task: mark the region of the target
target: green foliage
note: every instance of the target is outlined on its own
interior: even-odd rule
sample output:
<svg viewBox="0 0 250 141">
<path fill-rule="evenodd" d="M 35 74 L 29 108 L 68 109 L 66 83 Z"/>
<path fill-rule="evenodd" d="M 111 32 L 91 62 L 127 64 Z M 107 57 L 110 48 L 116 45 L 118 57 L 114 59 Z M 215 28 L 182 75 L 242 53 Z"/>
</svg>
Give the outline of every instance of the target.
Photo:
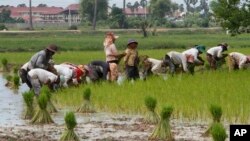
<svg viewBox="0 0 250 141">
<path fill-rule="evenodd" d="M 172 4 L 171 0 L 151 0 L 150 2 L 150 6 L 152 14 L 153 17 L 157 19 L 161 19 L 165 17 L 166 14 L 170 13 L 173 7 L 172 8 Z"/>
<path fill-rule="evenodd" d="M 14 67 L 13 72 L 14 74 L 18 74 L 18 67 Z"/>
<path fill-rule="evenodd" d="M 20 79 L 18 75 L 16 73 L 13 78 L 13 80 L 14 88 L 18 88 L 20 85 Z"/>
<path fill-rule="evenodd" d="M 168 120 L 172 114 L 173 110 L 173 107 L 171 106 L 167 106 L 163 107 L 163 108 L 160 115 L 161 115 L 161 120 Z"/>
<path fill-rule="evenodd" d="M 8 66 L 7 68 L 8 62 L 9 61 L 5 58 L 4 57 L 1 61 L 4 68 L 5 69 L 7 70 Z"/>
<path fill-rule="evenodd" d="M 125 26 L 126 18 L 124 14 L 122 9 L 117 7 L 112 7 L 112 10 L 109 16 L 110 18 L 109 22 L 110 20 L 110 28 L 126 28 Z"/>
<path fill-rule="evenodd" d="M 51 100 L 52 95 L 48 86 L 44 85 L 43 86 L 41 89 L 41 93 L 46 95 L 47 99 L 47 109 L 49 113 L 53 113 L 58 111 L 57 110 Z"/>
<path fill-rule="evenodd" d="M 8 30 L 8 29 L 4 24 L 0 24 L 0 30 L 6 30 L 4 29 Z"/>
<path fill-rule="evenodd" d="M 67 29 L 70 30 L 77 30 L 78 29 L 77 25 L 72 25 Z"/>
<path fill-rule="evenodd" d="M 89 101 L 90 101 L 91 91 L 91 89 L 90 88 L 86 88 L 84 91 L 83 95 L 83 99 Z"/>
<path fill-rule="evenodd" d="M 157 100 L 154 98 L 150 96 L 146 96 L 148 97 L 145 97 L 145 101 L 144 101 L 146 106 L 148 110 L 153 111 L 154 111 L 157 104 Z"/>
<path fill-rule="evenodd" d="M 12 75 L 7 75 L 6 78 L 7 81 L 11 81 L 13 77 Z"/>
<path fill-rule="evenodd" d="M 231 34 L 234 35 L 238 34 L 242 32 L 246 32 L 246 30 L 249 30 L 250 20 L 249 22 L 250 14 L 250 10 L 249 12 L 250 5 L 248 1 L 234 0 L 229 0 L 231 1 L 225 0 L 221 0 L 217 1 L 212 1 L 210 5 L 213 11 L 216 18 L 223 28 L 226 29 L 230 30 Z"/>
<path fill-rule="evenodd" d="M 76 119 L 74 113 L 75 112 L 67 112 L 64 118 L 67 128 L 67 129 L 71 130 L 74 129 L 77 124 Z"/>
<path fill-rule="evenodd" d="M 47 105 L 48 99 L 47 95 L 43 93 L 41 93 L 38 98 L 38 102 L 39 108 L 43 110 L 46 109 Z"/>
<path fill-rule="evenodd" d="M 220 123 L 214 123 L 211 128 L 210 132 L 212 136 L 213 140 L 214 141 L 225 141 L 227 137 L 226 131 L 222 124 Z"/>
<path fill-rule="evenodd" d="M 220 122 L 220 121 L 222 114 L 222 108 L 218 105 L 211 105 L 210 108 L 210 112 L 213 117 L 214 122 Z"/>
<path fill-rule="evenodd" d="M 77 135 L 75 134 L 74 129 L 77 124 L 74 113 L 72 112 L 67 112 L 64 118 L 67 128 L 65 132 L 62 135 L 60 139 L 60 141 L 79 141 L 79 139 Z"/>
<path fill-rule="evenodd" d="M 24 119 L 31 119 L 33 117 L 34 111 L 33 103 L 34 99 L 34 93 L 32 91 L 28 91 L 26 92 L 25 92 L 22 94 L 24 101 L 26 105 L 26 111 L 25 109 Z"/>
<path fill-rule="evenodd" d="M 40 91 L 41 91 L 42 94 L 46 95 L 48 101 L 49 100 L 50 100 L 52 95 L 48 86 L 47 85 L 43 85 Z"/>
</svg>

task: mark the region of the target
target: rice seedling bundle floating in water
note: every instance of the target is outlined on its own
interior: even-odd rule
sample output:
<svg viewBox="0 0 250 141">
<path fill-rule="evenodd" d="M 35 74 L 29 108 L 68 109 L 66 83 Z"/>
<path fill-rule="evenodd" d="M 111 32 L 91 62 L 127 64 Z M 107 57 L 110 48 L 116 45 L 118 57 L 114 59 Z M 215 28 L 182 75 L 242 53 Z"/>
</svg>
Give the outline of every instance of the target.
<svg viewBox="0 0 250 141">
<path fill-rule="evenodd" d="M 155 113 L 155 108 L 157 104 L 157 103 L 156 99 L 150 96 L 147 96 L 145 99 L 145 104 L 148 110 L 144 119 L 144 122 L 148 124 L 156 124 L 158 123 L 160 119 L 156 112 Z"/>
<path fill-rule="evenodd" d="M 54 123 L 54 122 L 51 117 L 49 113 L 46 108 L 47 108 L 47 95 L 43 93 L 39 95 L 38 100 L 38 106 L 39 106 L 37 111 L 33 117 L 31 121 L 32 124 L 47 124 Z"/>
<path fill-rule="evenodd" d="M 149 140 L 159 140 L 174 141 L 173 135 L 172 135 L 171 131 L 170 122 L 170 118 L 173 111 L 173 107 L 171 106 L 164 106 L 161 112 L 160 118 L 161 117 L 160 121 L 156 126 L 152 134 L 149 138 Z"/>
<path fill-rule="evenodd" d="M 49 113 L 53 113 L 58 112 L 51 100 L 52 95 L 49 88 L 48 87 L 44 85 L 41 89 L 41 93 L 44 93 L 47 97 L 47 110 Z"/>
<path fill-rule="evenodd" d="M 75 134 L 74 129 L 75 128 L 77 124 L 74 113 L 73 112 L 70 112 L 66 113 L 66 114 L 64 118 L 66 125 L 66 130 L 62 135 L 60 139 L 60 141 L 79 141 L 79 139 L 77 135 Z"/>
<path fill-rule="evenodd" d="M 13 79 L 14 89 L 18 89 L 18 88 L 20 85 L 20 80 L 18 75 L 16 73 Z"/>
<path fill-rule="evenodd" d="M 25 92 L 22 94 L 26 107 L 24 115 L 24 119 L 31 119 L 33 117 L 34 113 L 33 101 L 34 99 L 34 93 L 31 91 L 27 91 L 29 92 Z"/>
<path fill-rule="evenodd" d="M 211 131 L 212 126 L 216 123 L 220 123 L 221 118 L 222 114 L 222 109 L 219 105 L 215 105 L 213 103 L 210 107 L 210 109 L 209 109 L 211 114 L 213 118 L 213 123 L 212 123 L 204 134 L 204 136 L 209 136 L 209 135 Z"/>
<path fill-rule="evenodd" d="M 83 96 L 83 101 L 84 99 L 83 104 L 75 111 L 82 113 L 94 113 L 95 111 L 93 106 L 90 100 L 91 93 L 91 89 L 90 88 L 86 88 L 84 91 Z"/>
<path fill-rule="evenodd" d="M 227 137 L 226 131 L 222 124 L 217 122 L 218 123 L 214 123 L 211 128 L 210 130 L 211 136 L 212 134 L 213 141 L 225 141 Z"/>
</svg>

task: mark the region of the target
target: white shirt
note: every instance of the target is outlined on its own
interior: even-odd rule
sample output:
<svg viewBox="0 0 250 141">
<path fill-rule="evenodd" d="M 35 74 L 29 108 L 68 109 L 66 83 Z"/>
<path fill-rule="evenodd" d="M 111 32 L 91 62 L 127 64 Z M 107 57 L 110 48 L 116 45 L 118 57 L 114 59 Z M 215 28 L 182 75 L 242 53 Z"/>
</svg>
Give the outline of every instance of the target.
<svg viewBox="0 0 250 141">
<path fill-rule="evenodd" d="M 199 53 L 198 49 L 194 48 L 192 48 L 187 50 L 181 53 L 184 55 L 192 55 L 194 57 L 194 61 L 197 62 L 202 62 L 197 58 Z"/>
<path fill-rule="evenodd" d="M 37 68 L 30 70 L 28 73 L 29 77 L 32 79 L 38 79 L 41 83 L 46 84 L 48 81 L 49 79 L 51 83 L 52 82 L 56 82 L 56 81 L 58 77 L 58 76 L 46 70 L 38 68 Z"/>
<path fill-rule="evenodd" d="M 240 69 L 244 68 L 244 66 L 247 62 L 247 56 L 241 53 L 235 52 L 233 52 L 228 55 L 233 58 L 236 62 Z"/>
<path fill-rule="evenodd" d="M 160 72 L 161 66 L 163 61 L 162 60 L 152 59 L 154 58 L 149 58 L 147 59 L 152 65 L 151 71 L 155 74 L 159 72 Z"/>
<path fill-rule="evenodd" d="M 72 80 L 73 75 L 73 71 L 75 70 L 69 68 L 68 66 L 64 65 L 54 65 L 54 67 L 59 75 L 61 76 L 62 75 L 64 77 L 65 81 L 63 85 L 65 87 L 69 86 L 67 84 L 67 83 L 71 78 Z"/>
<path fill-rule="evenodd" d="M 26 63 L 20 68 L 27 71 L 29 64 L 29 62 Z"/>
<path fill-rule="evenodd" d="M 187 72 L 188 71 L 187 66 L 187 60 L 185 55 L 181 53 L 174 51 L 170 51 L 172 52 L 167 53 L 172 60 L 175 65 L 181 65 L 184 71 Z"/>
<path fill-rule="evenodd" d="M 211 55 L 219 58 L 222 57 L 222 52 L 223 50 L 221 46 L 215 46 L 217 47 L 213 47 L 207 50 L 207 53 Z"/>
<path fill-rule="evenodd" d="M 108 45 L 104 47 L 104 49 L 106 56 L 106 61 L 109 61 L 116 60 L 118 59 L 114 56 L 112 55 L 117 55 L 118 53 L 117 49 L 116 48 L 115 44 L 110 44 L 112 45 Z"/>
</svg>

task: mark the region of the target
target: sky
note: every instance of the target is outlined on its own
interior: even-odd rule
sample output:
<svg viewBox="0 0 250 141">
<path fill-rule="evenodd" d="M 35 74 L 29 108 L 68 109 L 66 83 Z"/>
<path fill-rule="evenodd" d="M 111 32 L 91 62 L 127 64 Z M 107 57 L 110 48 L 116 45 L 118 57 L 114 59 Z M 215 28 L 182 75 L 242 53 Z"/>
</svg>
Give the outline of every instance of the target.
<svg viewBox="0 0 250 141">
<path fill-rule="evenodd" d="M 77 3 L 80 1 L 78 0 L 32 0 L 32 4 L 33 6 L 37 6 L 39 4 L 44 3 L 42 4 L 47 4 L 49 6 L 53 6 L 64 7 L 64 8 L 68 6 L 68 5 L 73 3 Z M 25 3 L 28 7 L 28 4 L 29 0 L 0 0 L 0 5 L 6 5 L 17 6 L 18 4 Z M 115 4 L 117 5 L 115 6 L 122 7 L 123 0 L 109 0 L 109 4 L 111 7 L 114 3 Z M 184 0 L 171 0 L 178 3 L 183 3 Z M 138 1 L 136 0 L 126 0 L 126 2 L 131 2 L 132 4 L 136 1 Z M 139 1 L 141 0 L 138 0 Z"/>
</svg>

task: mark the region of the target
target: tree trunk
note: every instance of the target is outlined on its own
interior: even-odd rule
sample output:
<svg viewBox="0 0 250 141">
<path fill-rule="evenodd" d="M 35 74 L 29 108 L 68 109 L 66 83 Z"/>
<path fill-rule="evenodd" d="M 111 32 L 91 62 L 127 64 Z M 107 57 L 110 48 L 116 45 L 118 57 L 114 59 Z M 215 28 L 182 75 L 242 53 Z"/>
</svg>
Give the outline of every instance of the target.
<svg viewBox="0 0 250 141">
<path fill-rule="evenodd" d="M 94 11 L 93 24 L 93 30 L 97 29 L 96 28 L 96 23 L 97 9 L 97 0 L 95 0 Z"/>
<path fill-rule="evenodd" d="M 30 30 L 33 30 L 32 15 L 32 0 L 29 0 L 29 22 L 30 26 L 29 24 L 30 28 L 29 26 Z"/>
</svg>

